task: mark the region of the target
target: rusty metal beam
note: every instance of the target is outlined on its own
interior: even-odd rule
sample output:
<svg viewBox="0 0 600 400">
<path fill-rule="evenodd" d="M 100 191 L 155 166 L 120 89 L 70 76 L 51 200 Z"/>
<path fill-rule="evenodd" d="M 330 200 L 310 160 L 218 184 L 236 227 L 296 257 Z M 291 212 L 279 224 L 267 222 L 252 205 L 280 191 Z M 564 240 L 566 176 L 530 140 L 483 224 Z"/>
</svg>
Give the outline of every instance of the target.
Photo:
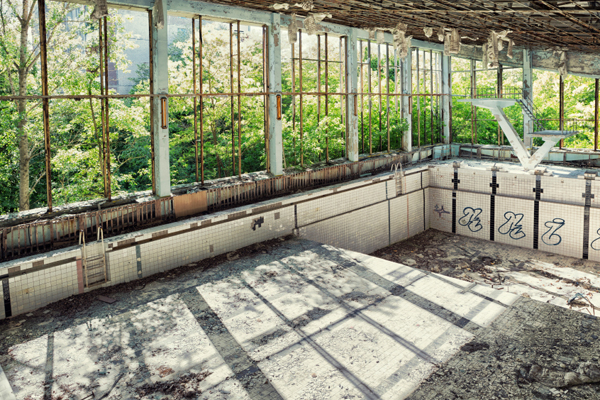
<svg viewBox="0 0 600 400">
<path fill-rule="evenodd" d="M 107 189 L 106 198 L 110 201 L 112 196 L 111 185 L 110 148 L 110 125 L 109 102 L 109 98 L 104 98 L 105 104 L 105 111 L 106 141 L 104 148 L 106 154 L 105 158 L 106 170 L 106 179 Z M 109 90 L 109 52 L 108 29 L 108 19 L 105 15 L 104 20 L 104 59 L 105 67 L 104 71 L 105 75 L 105 94 L 108 94 Z"/>
<path fill-rule="evenodd" d="M 563 131 L 564 129 L 564 105 L 565 107 L 564 100 L 564 79 L 562 75 L 560 75 L 559 88 L 559 112 L 560 124 L 559 122 L 560 127 L 559 130 Z M 560 139 L 560 148 L 562 149 L 564 145 L 564 139 Z"/>
<path fill-rule="evenodd" d="M 51 173 L 51 147 L 50 138 L 49 105 L 49 98 L 43 98 L 42 103 L 44 138 L 45 172 L 46 179 L 47 201 L 48 211 L 52 213 L 52 196 Z M 45 0 L 38 0 L 39 27 L 40 45 L 41 78 L 42 90 L 42 95 L 48 96 L 48 79 L 46 29 L 46 17 Z"/>
<path fill-rule="evenodd" d="M 230 28 L 229 33 L 230 61 L 229 65 L 230 69 L 230 90 L 231 94 L 230 99 L 231 137 L 232 143 L 232 176 L 235 175 L 235 144 L 234 121 L 234 100 L 233 63 L 233 21 L 229 25 Z"/>
<path fill-rule="evenodd" d="M 238 19 L 237 24 L 237 82 L 238 94 L 237 98 L 238 120 L 238 173 L 241 180 L 242 173 L 242 163 L 241 140 L 241 116 L 242 112 L 241 107 L 241 50 L 241 39 L 240 22 Z"/>
<path fill-rule="evenodd" d="M 301 28 L 298 32 L 299 54 L 299 83 L 300 87 L 299 106 L 300 107 L 299 114 L 300 119 L 299 123 L 300 135 L 300 163 L 301 167 L 304 167 L 303 141 L 303 97 L 302 93 L 303 89 L 303 63 L 302 56 L 303 58 L 302 43 L 302 31 Z"/>
<path fill-rule="evenodd" d="M 199 182 L 199 165 L 198 142 L 198 127 L 197 104 L 198 99 L 197 94 L 196 54 L 196 37 L 195 18 L 192 18 L 192 54 L 193 86 L 193 90 L 194 96 L 193 100 L 194 118 L 194 138 L 195 160 L 195 182 Z"/>
<path fill-rule="evenodd" d="M 203 48 L 202 25 L 202 16 L 198 16 L 199 26 L 199 38 L 200 42 L 199 51 L 199 88 L 201 96 L 200 97 L 200 155 L 201 177 L 201 184 L 204 185 L 204 141 L 203 118 L 204 116 L 203 111 L 204 107 L 203 94 Z"/>
<path fill-rule="evenodd" d="M 598 78 L 595 79 L 594 96 L 594 151 L 598 151 Z"/>
</svg>

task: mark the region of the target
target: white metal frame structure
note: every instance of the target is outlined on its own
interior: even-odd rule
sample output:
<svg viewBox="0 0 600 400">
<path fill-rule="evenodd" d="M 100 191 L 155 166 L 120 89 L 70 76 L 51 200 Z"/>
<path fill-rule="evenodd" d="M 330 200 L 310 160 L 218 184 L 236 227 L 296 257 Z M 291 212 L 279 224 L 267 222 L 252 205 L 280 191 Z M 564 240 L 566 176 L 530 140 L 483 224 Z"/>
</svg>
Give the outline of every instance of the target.
<svg viewBox="0 0 600 400">
<path fill-rule="evenodd" d="M 535 132 L 531 132 L 528 136 L 535 137 L 539 137 L 544 139 L 544 144 L 540 147 L 531 156 L 526 146 L 502 109 L 516 104 L 517 100 L 513 99 L 463 99 L 459 102 L 470 102 L 475 106 L 489 109 L 495 117 L 514 150 L 522 165 L 526 171 L 532 170 L 546 157 L 549 152 L 559 141 L 577 133 L 574 131 L 554 131 L 548 130 Z"/>
</svg>

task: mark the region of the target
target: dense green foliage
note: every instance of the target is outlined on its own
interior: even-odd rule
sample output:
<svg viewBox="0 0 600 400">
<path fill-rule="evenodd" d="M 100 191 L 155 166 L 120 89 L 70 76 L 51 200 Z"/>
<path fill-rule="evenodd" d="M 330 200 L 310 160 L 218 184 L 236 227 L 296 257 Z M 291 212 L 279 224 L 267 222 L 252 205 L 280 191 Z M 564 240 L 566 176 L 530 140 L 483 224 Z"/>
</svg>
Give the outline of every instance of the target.
<svg viewBox="0 0 600 400">
<path fill-rule="evenodd" d="M 565 103 L 565 129 L 572 127 L 580 133 L 565 140 L 565 147 L 578 148 L 593 148 L 594 122 L 594 91 L 595 83 L 594 79 L 570 75 L 564 79 Z M 559 129 L 560 110 L 559 105 L 559 88 L 560 78 L 557 73 L 546 71 L 534 70 L 533 76 L 534 82 L 533 88 L 535 113 L 537 118 L 541 119 L 546 129 Z M 470 143 L 472 139 L 473 126 L 472 121 L 472 112 L 470 104 L 457 101 L 462 98 L 469 97 L 471 81 L 469 72 L 455 72 L 452 76 L 452 92 L 456 95 L 465 95 L 464 97 L 454 96 L 452 110 L 452 127 L 453 141 L 461 143 Z M 498 144 L 498 125 L 489 110 L 478 108 L 476 112 L 477 124 L 477 135 L 473 135 L 473 142 L 481 144 Z M 521 90 L 522 86 L 522 69 L 505 69 L 503 73 L 503 83 L 504 91 Z M 497 70 L 477 71 L 476 76 L 478 89 L 494 91 L 497 86 Z M 515 105 L 504 110 L 518 132 L 523 135 L 523 117 L 520 105 Z M 469 71 L 471 61 L 453 58 L 452 63 L 453 71 Z M 476 69 L 483 69 L 481 63 L 477 62 Z M 535 139 L 536 146 L 542 143 L 541 139 Z M 505 138 L 503 143 L 509 144 Z"/>
<path fill-rule="evenodd" d="M 219 94 L 236 92 L 239 84 L 242 93 L 262 93 L 264 89 L 262 29 L 254 28 L 241 32 L 240 67 L 241 81 L 237 80 L 237 38 L 234 33 L 233 60 L 231 64 L 228 24 L 210 22 L 203 25 L 202 90 L 207 95 L 202 103 L 191 96 L 169 99 L 169 116 L 171 183 L 175 185 L 196 181 L 196 132 L 204 144 L 204 178 L 208 180 L 238 174 L 238 145 L 241 149 L 242 173 L 266 169 L 267 161 L 265 137 L 265 99 L 263 95 L 240 96 L 241 111 L 237 108 L 238 98 Z M 284 167 L 291 168 L 345 156 L 346 113 L 343 93 L 345 65 L 341 63 L 339 39 L 330 37 L 328 49 L 330 64 L 318 66 L 316 37 L 303 34 L 302 92 L 325 91 L 326 79 L 329 96 L 302 95 L 284 95 L 282 101 Z M 51 99 L 50 110 L 52 189 L 54 205 L 103 197 L 101 106 L 99 99 Z M 98 23 L 89 19 L 90 9 L 72 4 L 48 2 L 48 56 L 50 92 L 56 95 L 82 95 L 99 94 Z M 40 207 L 46 204 L 45 174 L 41 101 L 27 101 L 25 113 L 19 114 L 17 101 L 0 101 L 0 214 L 19 210 L 19 173 L 22 168 L 19 150 L 19 138 L 26 131 L 30 157 L 28 166 L 30 207 Z M 110 99 L 110 170 L 112 195 L 151 189 L 150 119 L 149 97 Z M 394 97 L 388 97 L 358 95 L 359 152 L 387 150 L 388 131 L 391 149 L 398 149 L 408 126 Z M 17 95 L 18 56 L 21 48 L 17 38 L 21 28 L 14 18 L 19 10 L 0 3 L 3 14 L 0 38 L 0 95 Z M 169 93 L 193 94 L 192 31 L 180 30 L 169 45 Z M 412 101 L 413 144 L 439 142 L 442 129 L 439 98 L 426 96 Z M 388 73 L 386 54 L 382 54 L 379 64 L 373 50 L 370 64 L 364 47 L 358 92 L 388 92 L 386 73 L 389 77 L 389 92 L 395 94 L 398 75 L 394 74 L 392 56 Z M 112 71 L 130 69 L 126 51 L 136 47 L 134 35 L 127 30 L 128 20 L 121 14 L 112 9 L 109 18 L 109 51 Z M 593 112 L 593 80 L 569 76 L 566 81 L 566 116 L 589 120 Z M 555 119 L 558 115 L 557 89 L 558 77 L 553 73 L 536 71 L 534 88 L 536 106 L 544 118 Z M 35 15 L 28 29 L 33 43 L 27 42 L 25 50 L 32 61 L 26 77 L 27 95 L 41 95 L 36 26 Z M 471 142 L 471 107 L 453 99 L 453 140 L 460 142 Z M 282 91 L 286 93 L 300 90 L 299 61 L 292 67 L 290 45 L 283 33 Z M 477 110 L 477 143 L 497 143 L 497 125 L 486 110 Z M 132 94 L 149 94 L 148 63 L 137 64 Z M 453 77 L 453 93 L 465 93 L 469 85 L 469 74 L 455 73 Z M 567 141 L 568 146 L 589 147 L 592 142 L 589 130 Z M 495 87 L 496 71 L 477 74 L 478 87 Z M 504 87 L 520 87 L 520 70 L 505 71 Z M 522 131 L 521 109 L 517 106 L 506 110 L 518 130 Z M 468 61 L 453 59 L 454 70 L 468 70 Z M 428 83 L 419 89 L 421 93 L 432 94 Z M 238 143 L 238 120 L 241 124 L 241 143 Z M 440 77 L 434 73 L 435 94 Z M 413 93 L 418 84 L 413 73 Z M 194 103 L 197 111 L 195 130 Z M 229 76 L 233 71 L 233 87 Z M 198 93 L 201 80 L 197 77 Z"/>
</svg>

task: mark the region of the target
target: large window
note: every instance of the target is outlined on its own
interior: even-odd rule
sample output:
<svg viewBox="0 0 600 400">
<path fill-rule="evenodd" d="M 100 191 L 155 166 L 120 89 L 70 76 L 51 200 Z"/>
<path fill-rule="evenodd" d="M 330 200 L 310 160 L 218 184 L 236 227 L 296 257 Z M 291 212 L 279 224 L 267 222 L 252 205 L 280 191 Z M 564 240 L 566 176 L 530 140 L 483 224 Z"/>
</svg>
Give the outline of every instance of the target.
<svg viewBox="0 0 600 400">
<path fill-rule="evenodd" d="M 309 35 L 301 31 L 291 41 L 287 31 L 282 31 L 282 57 L 283 125 L 284 167 L 291 168 L 302 167 L 343 157 L 346 151 L 346 120 L 345 111 L 347 92 L 345 76 L 346 38 L 327 34 Z"/>
<path fill-rule="evenodd" d="M 562 79 L 558 73 L 547 71 L 534 70 L 534 102 L 536 114 L 544 128 L 554 130 L 566 130 L 580 132 L 560 142 L 561 147 L 574 148 L 594 148 L 595 127 L 594 123 L 595 103 L 595 79 L 569 75 Z M 542 144 L 541 139 L 537 142 Z"/>
<path fill-rule="evenodd" d="M 170 159 L 171 184 L 176 185 L 238 175 L 267 169 L 266 112 L 265 94 L 266 90 L 266 27 L 250 25 L 236 21 L 226 23 L 200 18 L 193 19 L 169 16 L 169 90 L 170 96 L 169 111 Z"/>
<path fill-rule="evenodd" d="M 522 69 L 503 66 L 496 68 L 485 68 L 482 62 L 457 58 L 452 58 L 452 131 L 453 141 L 458 143 L 489 144 L 504 145 L 508 143 L 505 138 L 503 133 L 489 109 L 474 106 L 467 102 L 459 102 L 460 99 L 481 98 L 505 98 L 518 99 L 522 98 Z M 523 116 L 521 107 L 517 104 L 503 109 L 518 133 L 523 136 Z"/>
<path fill-rule="evenodd" d="M 58 205 L 151 188 L 150 141 L 147 102 L 148 87 L 136 78 L 149 61 L 147 12 L 110 9 L 107 16 L 97 20 L 91 18 L 91 7 L 70 3 L 48 2 L 40 15 L 37 2 L 21 0 L 11 2 L 12 7 L 2 2 L 0 61 L 0 95 L 5 96 L 0 105 L 0 189 L 0 214 L 48 205 L 48 187 L 52 194 L 52 204 Z M 46 52 L 41 52 L 40 26 L 46 27 L 45 44 Z M 51 98 L 40 98 L 45 93 Z M 44 65 L 47 72 L 43 80 Z M 19 18 L 26 23 L 20 25 Z"/>
<path fill-rule="evenodd" d="M 441 93 L 441 54 L 430 50 L 412 49 L 412 81 L 413 85 L 412 90 L 413 95 L 412 108 L 412 118 L 413 146 L 420 146 L 442 142 L 443 130 L 441 107 L 442 102 Z"/>
<path fill-rule="evenodd" d="M 407 131 L 408 125 L 401 115 L 400 96 L 402 92 L 401 87 L 402 74 L 399 65 L 399 61 L 393 46 L 374 43 L 370 40 L 360 40 L 358 44 L 359 62 L 359 81 L 358 85 L 359 101 L 358 127 L 359 135 L 359 152 L 366 154 L 383 151 L 388 151 L 401 148 L 402 144 L 402 137 Z"/>
</svg>

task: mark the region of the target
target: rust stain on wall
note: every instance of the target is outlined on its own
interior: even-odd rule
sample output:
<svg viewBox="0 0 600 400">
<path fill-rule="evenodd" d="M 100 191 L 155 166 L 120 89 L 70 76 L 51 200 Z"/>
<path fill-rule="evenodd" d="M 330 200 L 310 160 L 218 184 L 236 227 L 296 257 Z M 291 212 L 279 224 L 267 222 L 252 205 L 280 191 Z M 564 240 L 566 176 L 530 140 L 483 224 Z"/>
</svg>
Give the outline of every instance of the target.
<svg viewBox="0 0 600 400">
<path fill-rule="evenodd" d="M 207 195 L 206 191 L 201 191 L 194 193 L 190 193 L 183 195 L 173 197 L 173 203 L 175 215 L 177 218 L 197 214 L 202 212 L 207 211 Z"/>
</svg>

